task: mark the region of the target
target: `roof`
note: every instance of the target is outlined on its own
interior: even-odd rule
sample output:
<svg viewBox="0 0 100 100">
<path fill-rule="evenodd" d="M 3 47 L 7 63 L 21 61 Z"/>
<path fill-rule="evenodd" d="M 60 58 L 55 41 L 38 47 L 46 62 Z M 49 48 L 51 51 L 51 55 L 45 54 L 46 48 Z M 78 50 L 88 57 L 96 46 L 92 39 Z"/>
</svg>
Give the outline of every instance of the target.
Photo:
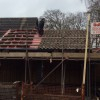
<svg viewBox="0 0 100 100">
<path fill-rule="evenodd" d="M 0 30 L 6 30 L 11 29 L 15 29 L 19 30 L 19 29 L 23 30 L 24 29 L 31 29 L 35 27 L 37 19 L 36 17 L 29 17 L 31 18 L 27 17 L 22 17 L 24 18 L 0 18 Z"/>
<path fill-rule="evenodd" d="M 8 30 L 10 29 L 15 30 L 28 30 L 33 29 L 36 25 L 36 21 L 39 20 L 35 17 L 24 17 L 20 18 L 0 18 L 0 37 Z"/>
<path fill-rule="evenodd" d="M 2 37 L 0 41 L 0 49 L 21 50 L 25 50 L 26 48 L 26 47 L 30 50 L 61 50 L 62 48 L 66 50 L 81 50 L 85 48 L 85 36 L 86 32 L 82 30 L 45 30 L 43 36 L 39 36 L 38 31 L 35 29 L 31 30 L 26 30 L 28 31 L 22 30 L 7 30 L 3 36 Z"/>
<path fill-rule="evenodd" d="M 49 30 L 45 31 L 43 37 L 45 38 L 43 38 L 41 43 L 39 47 L 39 48 L 44 49 L 62 49 L 62 48 L 67 50 L 70 49 L 84 49 L 85 47 L 85 41 L 86 31 L 80 30 L 57 30 L 59 31 L 54 30 L 50 30 L 48 31 Z"/>
<path fill-rule="evenodd" d="M 38 19 L 36 17 L 28 18 L 22 17 L 24 18 L 0 18 L 0 37 L 1 35 L 0 42 L 0 49 L 19 50 L 26 50 L 26 47 L 29 50 L 46 50 L 62 50 L 62 49 L 71 51 L 72 50 L 84 50 L 85 46 L 85 41 L 86 31 L 82 30 L 44 30 L 44 33 L 41 37 L 39 34 L 37 29 L 35 29 L 36 23 Z"/>
</svg>

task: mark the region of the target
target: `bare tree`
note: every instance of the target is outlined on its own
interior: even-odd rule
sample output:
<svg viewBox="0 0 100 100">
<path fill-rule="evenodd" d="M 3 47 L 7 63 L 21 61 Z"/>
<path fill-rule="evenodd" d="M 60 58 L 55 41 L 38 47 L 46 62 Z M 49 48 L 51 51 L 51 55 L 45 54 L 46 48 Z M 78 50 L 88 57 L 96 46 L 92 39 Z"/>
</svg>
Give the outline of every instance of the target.
<svg viewBox="0 0 100 100">
<path fill-rule="evenodd" d="M 100 14 L 100 0 L 84 0 L 87 8 L 88 9 L 88 13 L 89 11 L 91 15 L 91 21 L 100 21 L 100 16 L 99 18 Z"/>
<path fill-rule="evenodd" d="M 68 16 L 67 21 L 70 28 L 71 29 L 76 29 L 80 30 L 81 29 L 85 29 L 86 27 L 86 17 L 84 13 L 80 12 L 79 12 L 75 14 L 71 13 L 69 13 Z"/>
<path fill-rule="evenodd" d="M 44 12 L 43 17 L 46 19 L 45 28 L 52 29 L 84 29 L 85 27 L 86 19 L 85 14 L 80 12 L 75 14 L 71 13 L 67 13 L 67 14 L 64 13 L 59 10 L 48 10 Z"/>
<path fill-rule="evenodd" d="M 45 17 L 46 21 L 46 28 L 53 29 L 61 29 L 65 27 L 64 24 L 65 26 L 65 21 L 66 15 L 59 10 L 48 10 L 45 12 L 44 13 L 43 17 Z"/>
</svg>

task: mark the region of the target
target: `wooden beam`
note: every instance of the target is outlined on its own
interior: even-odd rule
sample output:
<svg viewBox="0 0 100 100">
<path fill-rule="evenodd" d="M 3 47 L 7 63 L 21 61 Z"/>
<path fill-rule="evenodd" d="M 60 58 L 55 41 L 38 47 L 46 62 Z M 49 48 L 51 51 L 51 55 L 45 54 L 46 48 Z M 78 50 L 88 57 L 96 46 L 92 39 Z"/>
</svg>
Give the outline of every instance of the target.
<svg viewBox="0 0 100 100">
<path fill-rule="evenodd" d="M 33 58 L 61 58 L 62 57 L 62 53 L 56 52 L 51 53 L 45 52 L 28 52 L 28 57 Z M 26 53 L 24 52 L 0 52 L 0 58 L 25 58 L 26 57 Z M 64 53 L 64 55 L 63 55 L 65 59 L 80 59 L 78 60 L 82 59 L 83 61 L 84 57 L 84 53 Z M 90 53 L 90 56 L 91 60 L 100 60 L 100 53 Z"/>
</svg>

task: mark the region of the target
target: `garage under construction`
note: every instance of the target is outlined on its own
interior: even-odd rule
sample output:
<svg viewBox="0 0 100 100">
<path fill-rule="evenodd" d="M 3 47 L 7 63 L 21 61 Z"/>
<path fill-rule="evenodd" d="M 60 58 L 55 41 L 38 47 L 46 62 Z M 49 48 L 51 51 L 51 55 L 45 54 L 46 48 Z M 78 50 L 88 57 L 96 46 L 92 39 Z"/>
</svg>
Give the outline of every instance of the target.
<svg viewBox="0 0 100 100">
<path fill-rule="evenodd" d="M 36 28 L 36 24 L 37 18 L 0 18 L 0 100 L 55 100 L 85 100 L 82 98 L 86 98 L 92 100 L 92 98 L 96 98 L 100 93 L 99 94 L 100 86 L 100 60 L 100 52 L 99 54 L 100 48 L 99 50 L 100 42 L 100 36 L 98 35 L 91 35 L 89 31 L 88 33 L 88 41 L 87 52 L 86 73 L 85 83 L 84 89 L 82 83 L 83 79 L 84 67 L 84 59 L 86 44 L 86 30 L 50 30 L 44 29 L 44 31 L 43 36 L 39 35 L 38 29 Z"/>
</svg>

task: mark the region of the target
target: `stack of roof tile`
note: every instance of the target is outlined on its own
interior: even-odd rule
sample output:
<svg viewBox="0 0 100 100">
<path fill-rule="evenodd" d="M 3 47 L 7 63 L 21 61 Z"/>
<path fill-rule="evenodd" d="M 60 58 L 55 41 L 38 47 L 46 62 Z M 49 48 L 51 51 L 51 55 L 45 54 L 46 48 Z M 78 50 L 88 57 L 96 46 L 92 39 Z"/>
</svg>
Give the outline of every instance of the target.
<svg viewBox="0 0 100 100">
<path fill-rule="evenodd" d="M 21 49 L 26 48 L 27 45 L 27 49 L 28 47 L 29 49 L 32 44 L 33 38 L 36 33 L 36 30 L 32 31 L 28 31 L 30 30 L 27 31 L 23 30 L 25 31 L 21 30 L 17 31 L 19 30 L 16 31 L 8 30 L 2 37 L 0 40 L 0 48 L 3 49 L 8 49 L 6 48 L 10 49 L 19 48 Z"/>
</svg>

